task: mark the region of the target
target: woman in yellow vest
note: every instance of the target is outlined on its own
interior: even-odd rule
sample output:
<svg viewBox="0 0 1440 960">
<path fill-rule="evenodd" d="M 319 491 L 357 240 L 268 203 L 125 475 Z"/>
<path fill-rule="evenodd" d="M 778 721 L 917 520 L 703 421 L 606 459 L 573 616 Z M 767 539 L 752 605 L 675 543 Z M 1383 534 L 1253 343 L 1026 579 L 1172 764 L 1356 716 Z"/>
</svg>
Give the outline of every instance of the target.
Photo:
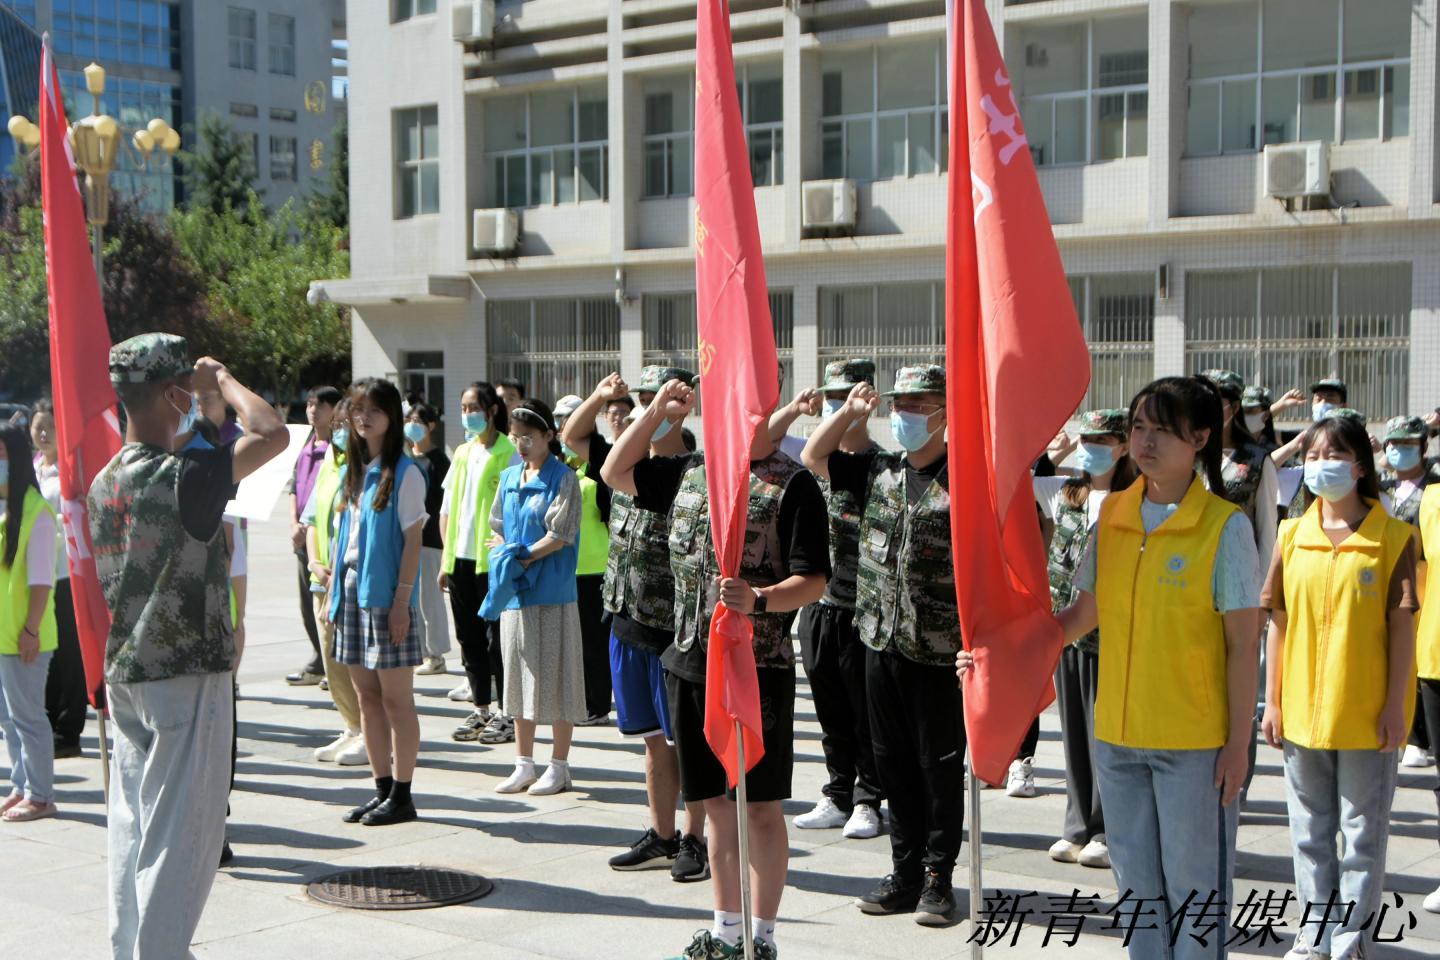
<svg viewBox="0 0 1440 960">
<path fill-rule="evenodd" d="M 1120 890 L 1131 890 L 1130 910 L 1155 910 L 1154 921 L 1142 920 L 1127 946 L 1133 960 L 1224 957 L 1238 820 L 1236 798 L 1246 777 L 1257 684 L 1259 562 L 1251 523 L 1237 507 L 1205 489 L 1223 490 L 1221 396 L 1207 379 L 1171 377 L 1151 382 L 1131 402 L 1129 448 L 1144 480 L 1108 497 L 1074 579 L 1080 598 L 1058 617 L 1071 643 L 1098 627 L 1104 640 L 1095 713 L 1095 764 L 1106 821 L 1108 849 Z M 1217 902 L 1222 919 L 1212 916 Z"/>
<path fill-rule="evenodd" d="M 1440 730 L 1440 482 L 1427 487 L 1422 497 L 1419 515 L 1422 554 L 1426 561 L 1424 596 L 1436 598 L 1428 604 L 1422 604 L 1416 640 L 1416 647 L 1421 707 L 1429 729 Z M 1440 886 L 1424 900 L 1424 910 L 1440 914 Z M 1440 783 L 1436 783 L 1436 805 L 1440 805 Z"/>
<path fill-rule="evenodd" d="M 56 816 L 53 787 L 54 746 L 53 731 L 45 709 L 45 690 L 50 660 L 58 644 L 53 592 L 55 580 L 56 518 L 36 483 L 29 437 L 19 425 L 0 426 L 0 719 L 10 760 L 12 790 L 0 805 L 5 822 L 29 821 Z"/>
<path fill-rule="evenodd" d="M 1409 732 L 1415 697 L 1416 559 L 1412 526 L 1389 516 L 1382 504 L 1370 439 L 1363 425 L 1349 418 L 1330 418 L 1310 426 L 1302 443 L 1307 509 L 1301 518 L 1283 522 L 1262 595 L 1262 605 L 1272 612 L 1267 644 L 1266 706 L 1262 729 L 1269 745 L 1282 749 L 1297 891 L 1301 903 L 1318 905 L 1304 917 L 1288 960 L 1315 957 L 1355 959 L 1371 952 L 1374 937 L 1362 928 L 1378 910 L 1383 892 L 1390 812 L 1397 779 L 1397 754 Z M 1339 916 L 1324 918 L 1323 908 L 1334 897 L 1346 906 Z M 1344 858 L 1337 851 L 1336 833 L 1344 835 Z"/>
</svg>

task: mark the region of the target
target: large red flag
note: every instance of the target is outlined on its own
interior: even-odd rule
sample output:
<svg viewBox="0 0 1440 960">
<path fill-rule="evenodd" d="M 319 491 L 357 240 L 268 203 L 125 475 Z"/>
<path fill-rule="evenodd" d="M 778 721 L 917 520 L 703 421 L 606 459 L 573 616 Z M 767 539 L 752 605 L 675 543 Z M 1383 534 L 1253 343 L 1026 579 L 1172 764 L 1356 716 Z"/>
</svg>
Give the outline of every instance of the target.
<svg viewBox="0 0 1440 960">
<path fill-rule="evenodd" d="M 1034 717 L 1054 699 L 1052 676 L 1064 639 L 1051 614 L 1046 562 L 1035 509 L 1030 466 L 1081 401 L 1089 382 L 1089 360 L 1006 69 L 982 0 L 947 0 L 951 122 L 947 259 L 947 318 L 948 414 L 953 553 L 958 605 L 964 641 L 976 660 L 964 690 L 966 725 L 974 771 L 984 781 L 998 785 Z"/>
<path fill-rule="evenodd" d="M 92 480 L 120 448 L 119 422 L 116 413 L 116 395 L 109 380 L 108 359 L 111 342 L 87 236 L 86 220 L 67 133 L 68 127 L 55 65 L 47 42 L 42 58 L 40 110 L 42 196 L 47 267 L 51 372 L 62 498 L 62 518 L 68 546 L 71 587 L 90 703 L 103 708 L 104 655 L 110 620 L 93 557 L 86 498 Z"/>
<path fill-rule="evenodd" d="M 775 407 L 779 393 L 777 361 L 746 140 L 736 86 L 727 0 L 701 0 L 698 9 L 695 132 L 695 235 L 699 363 L 705 394 L 702 416 L 706 449 L 706 476 L 715 552 L 721 577 L 737 575 L 747 516 L 751 446 L 756 430 Z M 708 649 L 705 734 L 734 786 L 740 775 L 736 738 L 736 720 L 743 730 L 746 771 L 763 756 L 761 717 L 750 618 L 720 606 L 712 620 Z"/>
</svg>

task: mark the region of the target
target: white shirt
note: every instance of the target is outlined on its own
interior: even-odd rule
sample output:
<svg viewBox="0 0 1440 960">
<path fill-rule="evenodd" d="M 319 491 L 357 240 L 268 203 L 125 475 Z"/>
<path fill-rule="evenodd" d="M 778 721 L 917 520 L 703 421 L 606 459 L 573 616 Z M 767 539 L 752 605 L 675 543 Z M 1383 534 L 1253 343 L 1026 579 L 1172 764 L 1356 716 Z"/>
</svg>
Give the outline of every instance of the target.
<svg viewBox="0 0 1440 960">
<path fill-rule="evenodd" d="M 1062 504 L 1062 491 L 1066 484 L 1073 478 L 1064 476 L 1033 477 L 1033 486 L 1036 499 L 1046 518 L 1053 521 L 1056 513 Z M 1087 517 L 1088 524 L 1092 526 L 1098 522 L 1101 505 L 1110 491 L 1092 489 L 1086 501 Z"/>
<path fill-rule="evenodd" d="M 394 504 L 402 531 L 408 531 L 417 524 L 422 524 L 429 518 L 425 508 L 426 480 L 421 469 L 412 469 L 405 472 L 394 498 Z M 359 562 L 358 536 L 351 535 L 347 544 L 345 562 L 352 567 Z M 353 505 L 349 508 L 351 532 L 357 530 L 360 517 L 360 505 Z M 378 456 L 367 465 L 367 470 L 380 462 Z"/>
<path fill-rule="evenodd" d="M 441 513 L 448 516 L 452 514 L 452 508 L 457 496 L 460 512 L 456 520 L 456 533 L 455 556 L 459 559 L 474 560 L 478 558 L 480 546 L 476 536 L 476 520 L 480 496 L 480 487 L 483 473 L 492 451 L 477 440 L 470 445 L 466 464 L 464 489 L 457 493 L 454 489 L 459 471 L 452 465 L 444 480 Z M 517 452 L 506 467 L 522 463 Z"/>
<path fill-rule="evenodd" d="M 42 460 L 36 462 L 35 469 L 37 481 L 41 494 L 55 511 L 57 517 L 62 515 L 61 490 L 58 463 L 47 467 Z M 65 538 L 62 524 L 56 523 L 56 540 L 54 570 L 55 582 L 69 578 L 68 561 L 68 545 Z"/>
</svg>

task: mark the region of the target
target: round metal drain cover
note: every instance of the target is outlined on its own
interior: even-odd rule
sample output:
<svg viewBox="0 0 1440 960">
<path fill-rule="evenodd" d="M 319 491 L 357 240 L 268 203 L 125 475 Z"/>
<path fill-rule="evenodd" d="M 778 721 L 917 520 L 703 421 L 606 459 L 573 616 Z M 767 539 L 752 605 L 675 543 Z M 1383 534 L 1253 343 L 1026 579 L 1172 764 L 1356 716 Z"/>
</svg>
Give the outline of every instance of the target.
<svg viewBox="0 0 1440 960">
<path fill-rule="evenodd" d="M 365 910 L 408 910 L 432 908 L 462 903 L 483 897 L 494 889 L 493 882 L 479 875 L 448 869 L 401 866 L 357 869 L 331 875 L 309 883 L 307 890 L 311 898 L 326 905 Z"/>
</svg>

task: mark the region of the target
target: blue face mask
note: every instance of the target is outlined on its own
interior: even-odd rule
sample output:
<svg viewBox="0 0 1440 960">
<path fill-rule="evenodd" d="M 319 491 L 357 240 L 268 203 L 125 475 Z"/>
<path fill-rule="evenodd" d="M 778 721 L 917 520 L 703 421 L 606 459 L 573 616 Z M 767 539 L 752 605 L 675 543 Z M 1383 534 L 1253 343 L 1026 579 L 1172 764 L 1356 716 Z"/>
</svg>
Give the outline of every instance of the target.
<svg viewBox="0 0 1440 960">
<path fill-rule="evenodd" d="M 842 410 L 846 403 L 846 399 L 825 399 L 823 402 L 822 415 L 822 419 L 827 419 L 834 416 Z"/>
<path fill-rule="evenodd" d="M 1312 421 L 1317 422 L 1322 420 L 1326 414 L 1338 408 L 1335 404 L 1328 402 L 1321 402 L 1312 406 Z"/>
<path fill-rule="evenodd" d="M 476 435 L 484 434 L 488 427 L 488 422 L 483 412 L 468 412 L 462 414 L 462 425 L 467 434 Z"/>
<path fill-rule="evenodd" d="M 342 452 L 346 451 L 348 439 L 348 429 L 344 427 L 334 429 L 331 439 L 331 443 L 334 448 Z"/>
<path fill-rule="evenodd" d="M 673 427 L 672 422 L 667 419 L 662 419 L 661 423 L 652 436 L 651 443 L 657 443 L 667 436 Z"/>
<path fill-rule="evenodd" d="M 1082 442 L 1075 455 L 1078 468 L 1092 477 L 1104 475 L 1114 469 L 1116 461 L 1115 448 L 1108 445 Z"/>
<path fill-rule="evenodd" d="M 416 422 L 406 422 L 403 428 L 404 437 L 412 444 L 417 444 L 423 440 L 427 432 L 423 424 Z"/>
<path fill-rule="evenodd" d="M 175 433 L 177 437 L 191 433 L 198 417 L 198 402 L 194 394 L 191 394 L 189 407 L 187 411 L 182 411 L 171 402 L 171 407 L 181 413 L 181 419 Z"/>
<path fill-rule="evenodd" d="M 898 443 L 907 451 L 914 452 L 924 447 L 936 433 L 937 429 L 928 429 L 930 415 L 900 411 L 892 411 L 890 419 L 891 428 Z"/>
<path fill-rule="evenodd" d="M 1357 481 L 1353 474 L 1354 465 L 1351 461 L 1329 460 L 1305 461 L 1304 468 L 1304 480 L 1308 489 L 1318 497 L 1333 502 L 1342 499 L 1354 489 Z"/>
<path fill-rule="evenodd" d="M 1391 467 L 1398 471 L 1409 471 L 1419 466 L 1421 462 L 1421 451 L 1419 446 L 1407 444 L 1391 444 L 1386 447 L 1386 458 Z"/>
</svg>

